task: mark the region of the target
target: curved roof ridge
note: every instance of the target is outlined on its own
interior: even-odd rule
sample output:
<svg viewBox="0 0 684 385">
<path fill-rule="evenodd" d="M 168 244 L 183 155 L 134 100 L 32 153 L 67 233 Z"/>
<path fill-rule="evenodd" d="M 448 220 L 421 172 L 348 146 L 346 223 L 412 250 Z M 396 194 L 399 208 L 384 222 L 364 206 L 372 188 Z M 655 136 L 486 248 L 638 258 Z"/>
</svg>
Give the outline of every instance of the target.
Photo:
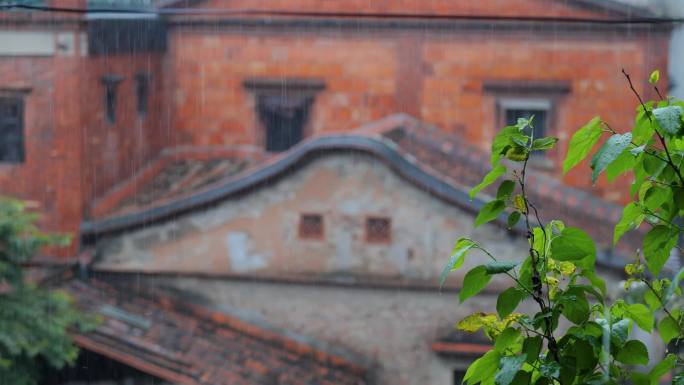
<svg viewBox="0 0 684 385">
<path fill-rule="evenodd" d="M 177 198 L 159 205 L 146 207 L 134 212 L 98 219 L 84 221 L 81 225 L 81 233 L 86 236 L 120 231 L 162 221 L 197 208 L 205 207 L 238 193 L 246 191 L 267 181 L 280 177 L 311 155 L 323 152 L 362 152 L 377 157 L 403 178 L 433 195 L 459 206 L 469 211 L 477 212 L 484 203 L 478 199 L 471 201 L 464 189 L 446 181 L 444 177 L 437 172 L 430 172 L 419 166 L 415 160 L 402 154 L 393 142 L 376 134 L 400 127 L 388 123 L 414 123 L 418 121 L 406 115 L 393 115 L 373 125 L 363 126 L 359 129 L 348 133 L 341 133 L 318 136 L 308 139 L 288 150 L 240 173 L 191 194 Z"/>
</svg>

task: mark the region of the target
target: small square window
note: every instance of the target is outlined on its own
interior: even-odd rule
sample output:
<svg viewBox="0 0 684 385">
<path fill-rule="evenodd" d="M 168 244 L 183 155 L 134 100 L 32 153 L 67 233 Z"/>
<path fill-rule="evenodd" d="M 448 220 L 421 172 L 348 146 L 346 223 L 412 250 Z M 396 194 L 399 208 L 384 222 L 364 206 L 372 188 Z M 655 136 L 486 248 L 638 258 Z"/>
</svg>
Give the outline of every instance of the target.
<svg viewBox="0 0 684 385">
<path fill-rule="evenodd" d="M 299 229 L 299 237 L 305 239 L 322 239 L 324 232 L 323 223 L 323 219 L 321 215 L 315 214 L 302 214 L 300 218 Z"/>
<path fill-rule="evenodd" d="M 386 217 L 370 217 L 366 219 L 366 238 L 367 242 L 380 243 L 385 242 L 389 242 L 391 239 L 391 220 Z"/>
</svg>

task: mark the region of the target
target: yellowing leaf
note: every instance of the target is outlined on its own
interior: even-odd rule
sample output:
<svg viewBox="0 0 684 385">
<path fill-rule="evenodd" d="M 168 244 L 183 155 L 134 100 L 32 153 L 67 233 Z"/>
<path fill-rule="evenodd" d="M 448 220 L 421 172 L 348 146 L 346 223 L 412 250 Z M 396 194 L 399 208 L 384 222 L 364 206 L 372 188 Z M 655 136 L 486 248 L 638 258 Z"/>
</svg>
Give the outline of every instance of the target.
<svg viewBox="0 0 684 385">
<path fill-rule="evenodd" d="M 566 276 L 570 276 L 572 274 L 576 271 L 576 266 L 571 262 L 567 261 L 563 261 L 559 263 L 559 269 L 562 275 Z"/>
<path fill-rule="evenodd" d="M 474 313 L 466 317 L 457 324 L 457 329 L 468 332 L 475 332 L 484 327 L 494 325 L 498 320 L 497 316 L 493 314 L 488 314 L 481 312 L 477 313 Z"/>
</svg>

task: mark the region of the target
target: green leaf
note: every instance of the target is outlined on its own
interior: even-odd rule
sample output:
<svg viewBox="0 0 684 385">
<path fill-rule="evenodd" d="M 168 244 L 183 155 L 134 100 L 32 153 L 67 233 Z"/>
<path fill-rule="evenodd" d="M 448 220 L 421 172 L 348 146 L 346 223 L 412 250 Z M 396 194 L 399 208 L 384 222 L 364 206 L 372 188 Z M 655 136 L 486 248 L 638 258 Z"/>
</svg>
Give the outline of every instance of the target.
<svg viewBox="0 0 684 385">
<path fill-rule="evenodd" d="M 645 331 L 650 333 L 653 329 L 654 319 L 653 314 L 645 305 L 638 303 L 636 304 L 630 304 L 625 307 L 625 311 L 629 318 L 633 320 L 639 327 Z"/>
<path fill-rule="evenodd" d="M 467 252 L 472 248 L 478 246 L 475 242 L 467 238 L 459 238 L 456 242 L 452 250 L 449 262 L 444 268 L 440 276 L 440 286 L 443 285 L 449 273 L 461 267 L 465 259 Z"/>
<path fill-rule="evenodd" d="M 631 322 L 627 319 L 623 319 L 616 322 L 611 325 L 611 333 L 610 337 L 612 342 L 619 347 L 623 346 L 627 340 L 631 326 Z"/>
<path fill-rule="evenodd" d="M 490 161 L 493 168 L 496 166 L 501 158 L 501 156 L 507 152 L 508 148 L 512 147 L 513 143 L 511 139 L 513 135 L 519 134 L 519 129 L 515 126 L 507 126 L 502 129 L 494 138 L 492 144 L 491 153 L 491 157 Z"/>
<path fill-rule="evenodd" d="M 599 289 L 604 296 L 605 296 L 606 292 L 606 285 L 604 280 L 596 274 L 596 272 L 592 270 L 582 270 L 581 275 L 588 279 L 591 284 L 595 287 L 599 288 Z"/>
<path fill-rule="evenodd" d="M 460 303 L 462 303 L 469 298 L 477 294 L 483 289 L 484 289 L 491 279 L 491 275 L 487 273 L 485 266 L 481 265 L 472 269 L 465 275 L 462 288 L 459 294 Z"/>
<path fill-rule="evenodd" d="M 500 369 L 497 373 L 495 377 L 495 385 L 509 385 L 513 380 L 516 374 L 521 368 L 524 362 L 525 362 L 526 356 L 524 355 L 502 357 L 500 361 Z"/>
<path fill-rule="evenodd" d="M 655 84 L 659 81 L 660 75 L 660 74 L 659 70 L 656 70 L 652 71 L 649 77 L 649 83 L 651 84 Z"/>
<path fill-rule="evenodd" d="M 652 274 L 657 277 L 660 271 L 670 256 L 670 253 L 676 244 L 678 235 L 677 230 L 664 225 L 658 225 L 653 228 L 645 235 L 643 240 L 644 250 L 644 255 L 649 269 Z"/>
<path fill-rule="evenodd" d="M 507 171 L 506 167 L 500 164 L 496 166 L 486 174 L 481 182 L 470 190 L 469 195 L 470 199 L 472 200 L 478 192 L 485 188 L 496 181 L 497 179 Z"/>
<path fill-rule="evenodd" d="M 646 144 L 650 140 L 653 135 L 655 131 L 649 117 L 639 105 L 634 127 L 632 131 L 633 137 L 633 141 L 636 145 L 640 146 Z"/>
<path fill-rule="evenodd" d="M 519 304 L 527 295 L 526 293 L 521 290 L 517 289 L 513 287 L 510 287 L 498 295 L 496 308 L 498 314 L 502 319 L 512 313 Z"/>
<path fill-rule="evenodd" d="M 674 338 L 679 335 L 679 325 L 669 316 L 665 316 L 660 322 L 658 326 L 658 331 L 661 338 L 666 345 Z"/>
<path fill-rule="evenodd" d="M 576 288 L 572 288 L 563 293 L 563 294 L 558 301 L 562 306 L 561 312 L 567 319 L 576 324 L 580 324 L 586 321 L 589 316 L 590 311 L 590 307 L 583 290 Z"/>
<path fill-rule="evenodd" d="M 523 370 L 519 370 L 521 371 L 518 371 L 513 380 L 510 385 L 530 385 L 531 383 L 531 379 L 532 373 Z"/>
<path fill-rule="evenodd" d="M 551 242 L 551 249 L 552 257 L 559 261 L 571 261 L 580 260 L 588 256 L 592 256 L 595 257 L 596 253 L 595 245 L 592 239 L 581 229 L 572 227 L 567 227 Z"/>
<path fill-rule="evenodd" d="M 672 385 L 684 385 L 684 373 L 680 373 L 673 377 Z"/>
<path fill-rule="evenodd" d="M 592 183 L 596 183 L 596 181 L 601 172 L 603 172 L 607 166 L 617 159 L 620 154 L 628 147 L 632 139 L 632 133 L 627 133 L 625 134 L 615 134 L 611 136 L 595 154 L 591 161 L 590 166 L 593 171 L 592 174 Z"/>
<path fill-rule="evenodd" d="M 657 210 L 663 206 L 663 204 L 671 200 L 672 200 L 672 192 L 670 188 L 665 188 L 657 186 L 653 186 L 648 189 L 644 195 L 643 201 L 643 205 L 647 208 L 652 212 L 657 212 Z"/>
<path fill-rule="evenodd" d="M 588 342 L 582 339 L 578 339 L 573 343 L 571 348 L 572 354 L 575 358 L 577 369 L 582 370 L 587 370 L 594 369 L 598 361 L 598 357 L 595 353 L 593 346 Z"/>
<path fill-rule="evenodd" d="M 508 327 L 501 332 L 496 338 L 495 345 L 495 349 L 501 353 L 503 353 L 512 345 L 517 341 L 521 334 L 519 330 L 514 328 Z"/>
<path fill-rule="evenodd" d="M 497 218 L 505 208 L 505 201 L 498 199 L 491 201 L 484 205 L 476 217 L 474 226 L 478 227 Z"/>
<path fill-rule="evenodd" d="M 511 180 L 504 180 L 499 186 L 497 192 L 496 198 L 499 199 L 504 200 L 510 197 L 515 187 L 515 182 Z"/>
<path fill-rule="evenodd" d="M 677 359 L 674 354 L 668 354 L 666 357 L 653 367 L 649 373 L 649 376 L 652 384 L 658 383 L 661 377 L 675 367 Z"/>
<path fill-rule="evenodd" d="M 647 365 L 649 361 L 648 352 L 647 347 L 641 342 L 637 340 L 630 340 L 621 348 L 615 358 L 616 360 L 629 365 Z"/>
<path fill-rule="evenodd" d="M 553 148 L 558 140 L 558 138 L 552 137 L 545 137 L 543 138 L 535 139 L 532 144 L 531 150 L 533 151 L 540 150 L 547 150 Z"/>
<path fill-rule="evenodd" d="M 526 354 L 527 359 L 526 360 L 527 363 L 534 363 L 539 357 L 542 348 L 543 340 L 542 336 L 536 335 L 537 336 L 527 337 L 524 341 L 522 350 L 524 354 Z"/>
<path fill-rule="evenodd" d="M 614 231 L 613 241 L 613 245 L 616 245 L 620 238 L 627 232 L 638 227 L 641 223 L 645 217 L 640 208 L 635 202 L 631 202 L 624 207 L 621 219 L 615 226 Z"/>
<path fill-rule="evenodd" d="M 657 108 L 652 111 L 655 118 L 658 124 L 667 134 L 674 135 L 678 134 L 682 125 L 682 115 L 683 111 L 682 107 L 675 105 L 671 105 L 665 107 Z"/>
<path fill-rule="evenodd" d="M 491 350 L 475 361 L 469 366 L 464 376 L 464 383 L 471 385 L 481 382 L 497 371 L 499 365 L 500 355 L 496 350 Z"/>
<path fill-rule="evenodd" d="M 677 274 L 675 274 L 665 296 L 664 300 L 667 301 L 671 297 L 675 290 L 679 287 L 679 283 L 683 280 L 684 280 L 684 267 L 682 267 Z"/>
<path fill-rule="evenodd" d="M 636 161 L 632 151 L 623 151 L 613 162 L 608 165 L 605 171 L 606 172 L 606 176 L 609 182 L 613 182 L 618 176 L 632 170 Z"/>
<path fill-rule="evenodd" d="M 520 212 L 516 211 L 514 211 L 509 214 L 507 221 L 507 226 L 510 230 L 511 229 L 517 224 L 521 217 L 521 216 Z"/>
<path fill-rule="evenodd" d="M 631 372 L 630 375 L 631 382 L 635 385 L 651 385 L 650 377 L 646 374 L 638 372 Z"/>
<path fill-rule="evenodd" d="M 546 361 L 548 362 L 543 362 L 540 366 L 540 371 L 543 376 L 550 378 L 558 378 L 560 374 L 560 366 L 557 362 L 553 361 Z"/>
<path fill-rule="evenodd" d="M 518 262 L 512 261 L 503 261 L 499 260 L 501 261 L 496 261 L 489 263 L 485 265 L 486 272 L 489 274 L 495 274 L 504 273 L 509 271 L 519 264 Z"/>
<path fill-rule="evenodd" d="M 597 116 L 576 132 L 571 138 L 566 156 L 563 165 L 563 173 L 566 173 L 582 161 L 589 153 L 600 137 L 602 132 L 600 125 L 601 121 L 599 117 Z"/>
<path fill-rule="evenodd" d="M 650 309 L 653 311 L 661 307 L 660 301 L 656 295 L 650 290 L 647 290 L 644 294 L 644 300 Z"/>
</svg>

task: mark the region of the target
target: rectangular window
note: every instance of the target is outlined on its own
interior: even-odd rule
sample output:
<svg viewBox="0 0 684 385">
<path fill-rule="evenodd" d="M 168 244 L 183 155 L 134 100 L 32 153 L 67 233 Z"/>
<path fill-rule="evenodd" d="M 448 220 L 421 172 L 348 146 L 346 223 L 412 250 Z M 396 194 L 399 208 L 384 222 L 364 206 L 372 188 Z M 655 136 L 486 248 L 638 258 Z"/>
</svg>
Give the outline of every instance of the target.
<svg viewBox="0 0 684 385">
<path fill-rule="evenodd" d="M 299 237 L 305 239 L 319 239 L 323 237 L 324 232 L 323 223 L 323 219 L 321 215 L 315 214 L 302 214 L 300 218 L 299 229 Z"/>
<path fill-rule="evenodd" d="M 520 118 L 529 119 L 533 117 L 532 124 L 533 128 L 526 128 L 526 134 L 533 134 L 534 139 L 544 137 L 549 135 L 549 121 L 551 106 L 551 101 L 539 99 L 514 99 L 510 100 L 501 100 L 500 107 L 503 117 L 503 125 L 515 125 Z M 543 155 L 542 151 L 532 153 L 533 156 Z"/>
<path fill-rule="evenodd" d="M 279 152 L 287 150 L 302 140 L 305 135 L 305 130 L 314 101 L 316 93 L 324 89 L 324 85 L 320 80 L 306 79 L 253 79 L 245 82 L 245 87 L 254 93 L 257 117 L 263 127 L 266 151 Z"/>
<path fill-rule="evenodd" d="M 105 114 L 106 118 L 109 123 L 116 123 L 117 101 L 117 95 L 116 91 L 119 84 L 123 79 L 122 77 L 115 75 L 109 75 L 102 78 L 105 94 L 104 93 Z"/>
<path fill-rule="evenodd" d="M 16 163 L 20 163 L 25 160 L 24 145 L 24 103 L 23 98 L 16 96 L 0 96 L 0 162 Z"/>
<path fill-rule="evenodd" d="M 465 371 L 461 369 L 455 369 L 453 372 L 453 385 L 461 385 L 463 384 L 463 380 L 465 376 Z"/>
<path fill-rule="evenodd" d="M 386 217 L 370 217 L 366 219 L 366 238 L 367 242 L 376 243 L 383 243 L 391 241 L 391 220 Z"/>
<path fill-rule="evenodd" d="M 136 89 L 137 111 L 139 116 L 142 116 L 146 115 L 148 109 L 149 87 L 149 75 L 144 73 L 136 74 Z"/>
</svg>

